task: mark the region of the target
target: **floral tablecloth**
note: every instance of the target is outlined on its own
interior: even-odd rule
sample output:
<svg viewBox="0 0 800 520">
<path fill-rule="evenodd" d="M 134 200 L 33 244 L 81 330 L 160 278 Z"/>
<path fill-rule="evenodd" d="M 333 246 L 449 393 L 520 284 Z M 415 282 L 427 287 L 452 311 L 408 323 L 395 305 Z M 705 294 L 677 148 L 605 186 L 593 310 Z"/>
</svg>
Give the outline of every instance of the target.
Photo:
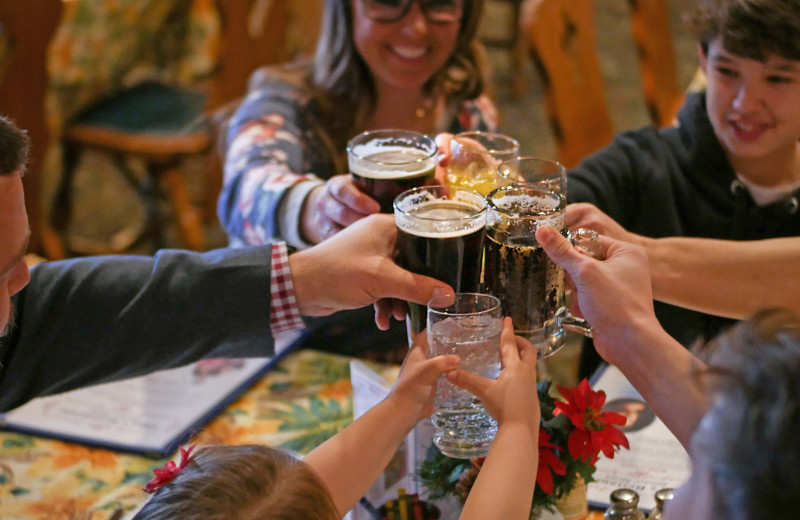
<svg viewBox="0 0 800 520">
<path fill-rule="evenodd" d="M 156 460 L 19 434 L 0 431 L 0 518 L 7 520 L 37 519 L 50 520 L 107 520 L 132 510 L 147 497 L 141 488 L 152 476 L 152 470 L 169 460 Z M 302 453 L 306 453 L 351 423 L 353 411 L 349 363 L 351 358 L 333 354 L 304 350 L 289 355 L 200 433 L 195 440 L 199 445 L 260 443 Z M 372 366 L 390 377 L 397 367 Z"/>
</svg>

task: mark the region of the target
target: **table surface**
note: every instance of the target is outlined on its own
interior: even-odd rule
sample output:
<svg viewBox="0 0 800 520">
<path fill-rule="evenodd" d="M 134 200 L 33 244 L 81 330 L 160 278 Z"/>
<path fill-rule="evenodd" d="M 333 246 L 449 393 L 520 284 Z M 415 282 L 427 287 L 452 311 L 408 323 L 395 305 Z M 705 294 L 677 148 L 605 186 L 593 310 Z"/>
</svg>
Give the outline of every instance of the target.
<svg viewBox="0 0 800 520">
<path fill-rule="evenodd" d="M 46 518 L 50 520 L 108 520 L 133 510 L 147 497 L 141 487 L 152 477 L 154 468 L 163 466 L 167 459 L 158 460 L 9 432 L 0 432 L 0 518 L 11 520 Z M 352 358 L 309 350 L 304 350 L 289 355 L 206 427 L 193 441 L 201 445 L 260 443 L 305 454 L 352 422 L 353 407 L 349 365 Z M 396 366 L 369 364 L 374 369 L 391 380 L 396 374 Z M 588 519 L 602 520 L 602 513 L 593 512 Z"/>
</svg>

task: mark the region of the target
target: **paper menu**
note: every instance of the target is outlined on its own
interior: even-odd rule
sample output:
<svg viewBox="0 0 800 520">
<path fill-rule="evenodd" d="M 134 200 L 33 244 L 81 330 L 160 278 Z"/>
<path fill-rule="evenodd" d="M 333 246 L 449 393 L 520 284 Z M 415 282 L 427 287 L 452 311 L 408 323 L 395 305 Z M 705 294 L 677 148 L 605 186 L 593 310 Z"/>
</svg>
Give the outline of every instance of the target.
<svg viewBox="0 0 800 520">
<path fill-rule="evenodd" d="M 178 368 L 156 372 L 135 378 L 92 386 L 52 396 L 35 399 L 24 405 L 0 416 L 0 426 L 7 430 L 153 457 L 162 458 L 174 452 L 180 444 L 189 439 L 251 386 L 270 368 L 291 351 L 299 334 L 292 332 L 276 336 L 274 346 L 276 356 L 269 358 L 206 359 Z"/>
<path fill-rule="evenodd" d="M 172 452 L 170 445 L 179 443 L 176 439 L 190 436 L 200 420 L 224 408 L 228 401 L 225 397 L 250 383 L 270 365 L 271 358 L 210 360 L 174 369 L 158 372 L 142 377 L 88 387 L 53 396 L 36 399 L 6 414 L 2 424 L 6 428 L 69 441 L 158 456 Z M 216 366 L 207 366 L 212 360 Z"/>
<path fill-rule="evenodd" d="M 610 492 L 619 488 L 628 488 L 637 492 L 640 498 L 639 507 L 644 510 L 652 509 L 655 505 L 654 493 L 663 488 L 676 488 L 688 479 L 691 471 L 689 457 L 682 445 L 644 402 L 639 394 L 616 367 L 607 366 L 592 385 L 594 390 L 605 390 L 607 398 L 604 409 L 615 411 L 629 416 L 629 420 L 623 430 L 629 440 L 630 450 L 623 449 L 612 459 L 600 457 L 594 477 L 596 481 L 588 484 L 588 500 L 591 505 L 602 508 L 608 508 Z"/>
</svg>

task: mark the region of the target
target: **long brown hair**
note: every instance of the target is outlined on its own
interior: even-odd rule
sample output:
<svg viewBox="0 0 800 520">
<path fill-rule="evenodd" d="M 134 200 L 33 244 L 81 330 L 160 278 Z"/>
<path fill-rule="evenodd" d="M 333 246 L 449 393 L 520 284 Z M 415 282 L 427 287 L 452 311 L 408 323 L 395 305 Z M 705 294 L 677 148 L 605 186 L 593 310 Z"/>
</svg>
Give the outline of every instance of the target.
<svg viewBox="0 0 800 520">
<path fill-rule="evenodd" d="M 155 492 L 152 498 L 135 516 L 133 520 L 165 520 L 178 518 L 185 520 L 332 520 L 341 518 L 325 486 L 313 471 L 301 461 L 282 451 L 260 445 L 203 447 L 195 451 L 188 464 L 175 479 Z"/>
</svg>

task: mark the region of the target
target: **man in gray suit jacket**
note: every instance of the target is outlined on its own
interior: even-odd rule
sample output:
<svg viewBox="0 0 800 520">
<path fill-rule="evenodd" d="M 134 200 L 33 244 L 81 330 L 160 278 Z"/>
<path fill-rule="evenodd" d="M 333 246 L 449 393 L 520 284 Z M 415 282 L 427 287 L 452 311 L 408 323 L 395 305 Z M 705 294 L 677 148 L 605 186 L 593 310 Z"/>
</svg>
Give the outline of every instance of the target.
<svg viewBox="0 0 800 520">
<path fill-rule="evenodd" d="M 396 232 L 393 217 L 381 214 L 363 220 L 313 248 L 287 256 L 284 243 L 238 250 L 224 249 L 201 254 L 167 249 L 152 257 L 125 256 L 85 258 L 40 264 L 29 271 L 24 258 L 29 231 L 21 179 L 28 148 L 26 135 L 0 115 L 0 411 L 12 409 L 33 398 L 88 385 L 141 375 L 153 371 L 183 365 L 204 357 L 253 357 L 273 355 L 273 333 L 303 326 L 299 316 L 320 316 L 375 303 L 377 326 L 386 328 L 392 315 L 400 319 L 404 313 L 392 298 L 426 304 L 434 295 L 453 291 L 443 282 L 404 271 L 392 261 Z"/>
</svg>

